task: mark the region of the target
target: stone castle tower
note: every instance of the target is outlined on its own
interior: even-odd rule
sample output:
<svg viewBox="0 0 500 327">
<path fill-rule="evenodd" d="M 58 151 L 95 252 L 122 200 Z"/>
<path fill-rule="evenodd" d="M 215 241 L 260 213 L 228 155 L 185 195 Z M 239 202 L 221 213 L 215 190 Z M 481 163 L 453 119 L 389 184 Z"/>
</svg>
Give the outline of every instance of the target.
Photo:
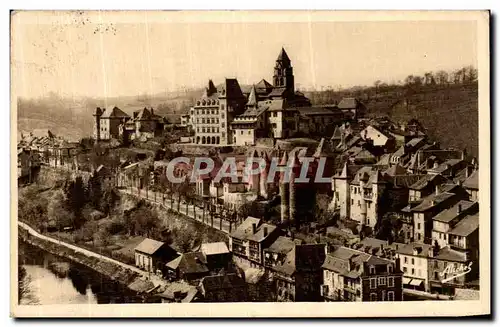
<svg viewBox="0 0 500 327">
<path fill-rule="evenodd" d="M 281 176 L 279 184 L 279 191 L 281 202 L 281 222 L 284 223 L 289 221 L 289 183 L 286 181 L 284 173 L 281 173 Z M 280 167 L 285 167 L 288 163 L 288 155 L 286 151 L 284 151 L 283 156 L 279 164 Z"/>
<path fill-rule="evenodd" d="M 97 107 L 93 115 L 94 117 L 94 123 L 93 132 L 93 136 L 96 141 L 100 141 L 100 122 L 103 111 L 100 107 Z"/>
</svg>

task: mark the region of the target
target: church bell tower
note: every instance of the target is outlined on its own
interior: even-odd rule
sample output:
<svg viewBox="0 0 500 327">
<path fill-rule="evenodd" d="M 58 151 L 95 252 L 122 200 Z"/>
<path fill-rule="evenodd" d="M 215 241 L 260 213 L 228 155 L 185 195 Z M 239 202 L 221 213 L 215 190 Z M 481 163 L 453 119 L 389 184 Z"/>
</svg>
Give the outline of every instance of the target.
<svg viewBox="0 0 500 327">
<path fill-rule="evenodd" d="M 294 95 L 294 81 L 293 68 L 291 65 L 291 61 L 288 56 L 284 48 L 282 48 L 276 62 L 274 69 L 273 83 L 275 88 L 286 88 L 287 95 Z"/>
</svg>

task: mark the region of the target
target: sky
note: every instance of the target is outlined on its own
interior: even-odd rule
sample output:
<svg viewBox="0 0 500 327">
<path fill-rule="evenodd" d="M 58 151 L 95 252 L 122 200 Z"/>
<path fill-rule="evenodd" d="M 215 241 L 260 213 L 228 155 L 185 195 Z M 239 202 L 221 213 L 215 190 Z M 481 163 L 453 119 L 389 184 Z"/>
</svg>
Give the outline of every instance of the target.
<svg viewBox="0 0 500 327">
<path fill-rule="evenodd" d="M 309 15 L 296 15 L 297 19 L 273 19 L 273 15 L 260 15 L 260 19 L 244 19 L 229 11 L 223 20 L 209 15 L 204 16 L 184 15 L 174 12 L 17 12 L 12 19 L 12 41 L 13 85 L 18 95 L 26 97 L 39 97 L 51 92 L 65 96 L 109 97 L 158 93 L 205 86 L 210 78 L 218 85 L 225 77 L 237 77 L 240 84 L 255 84 L 263 78 L 272 83 L 273 66 L 282 46 L 286 49 L 294 68 L 296 88 L 350 87 L 356 85 L 373 85 L 374 81 L 396 82 L 411 74 L 422 74 L 427 71 L 449 70 L 468 65 L 477 66 L 476 21 L 460 19 L 440 20 L 389 21 L 325 20 Z"/>
</svg>

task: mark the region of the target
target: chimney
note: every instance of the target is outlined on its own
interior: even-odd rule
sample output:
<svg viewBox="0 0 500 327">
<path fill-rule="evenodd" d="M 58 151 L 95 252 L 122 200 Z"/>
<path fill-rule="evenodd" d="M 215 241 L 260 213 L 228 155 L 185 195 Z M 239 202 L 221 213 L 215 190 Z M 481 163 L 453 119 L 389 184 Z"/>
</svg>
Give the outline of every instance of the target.
<svg viewBox="0 0 500 327">
<path fill-rule="evenodd" d="M 252 233 L 255 234 L 256 234 L 257 226 L 256 222 L 255 224 L 254 222 L 252 225 Z"/>
<path fill-rule="evenodd" d="M 462 203 L 458 203 L 457 208 L 457 214 L 460 214 L 462 211 Z"/>
<path fill-rule="evenodd" d="M 435 194 L 438 195 L 439 195 L 440 191 L 439 190 L 439 185 L 435 185 Z"/>
<path fill-rule="evenodd" d="M 263 229 L 264 237 L 267 237 L 268 233 L 268 228 L 266 225 Z"/>
</svg>

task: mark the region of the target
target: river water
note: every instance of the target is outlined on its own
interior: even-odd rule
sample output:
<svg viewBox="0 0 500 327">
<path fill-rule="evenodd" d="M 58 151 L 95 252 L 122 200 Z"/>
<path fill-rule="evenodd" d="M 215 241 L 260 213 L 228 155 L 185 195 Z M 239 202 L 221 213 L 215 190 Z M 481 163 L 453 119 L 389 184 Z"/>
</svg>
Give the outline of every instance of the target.
<svg viewBox="0 0 500 327">
<path fill-rule="evenodd" d="M 18 255 L 20 264 L 25 269 L 28 280 L 28 296 L 23 297 L 19 304 L 94 304 L 117 303 L 136 303 L 141 302 L 141 299 L 119 284 L 100 274 L 86 267 L 55 256 L 47 252 L 23 242 L 20 239 Z M 65 267 L 63 272 L 58 272 L 53 268 L 54 264 Z"/>
</svg>

